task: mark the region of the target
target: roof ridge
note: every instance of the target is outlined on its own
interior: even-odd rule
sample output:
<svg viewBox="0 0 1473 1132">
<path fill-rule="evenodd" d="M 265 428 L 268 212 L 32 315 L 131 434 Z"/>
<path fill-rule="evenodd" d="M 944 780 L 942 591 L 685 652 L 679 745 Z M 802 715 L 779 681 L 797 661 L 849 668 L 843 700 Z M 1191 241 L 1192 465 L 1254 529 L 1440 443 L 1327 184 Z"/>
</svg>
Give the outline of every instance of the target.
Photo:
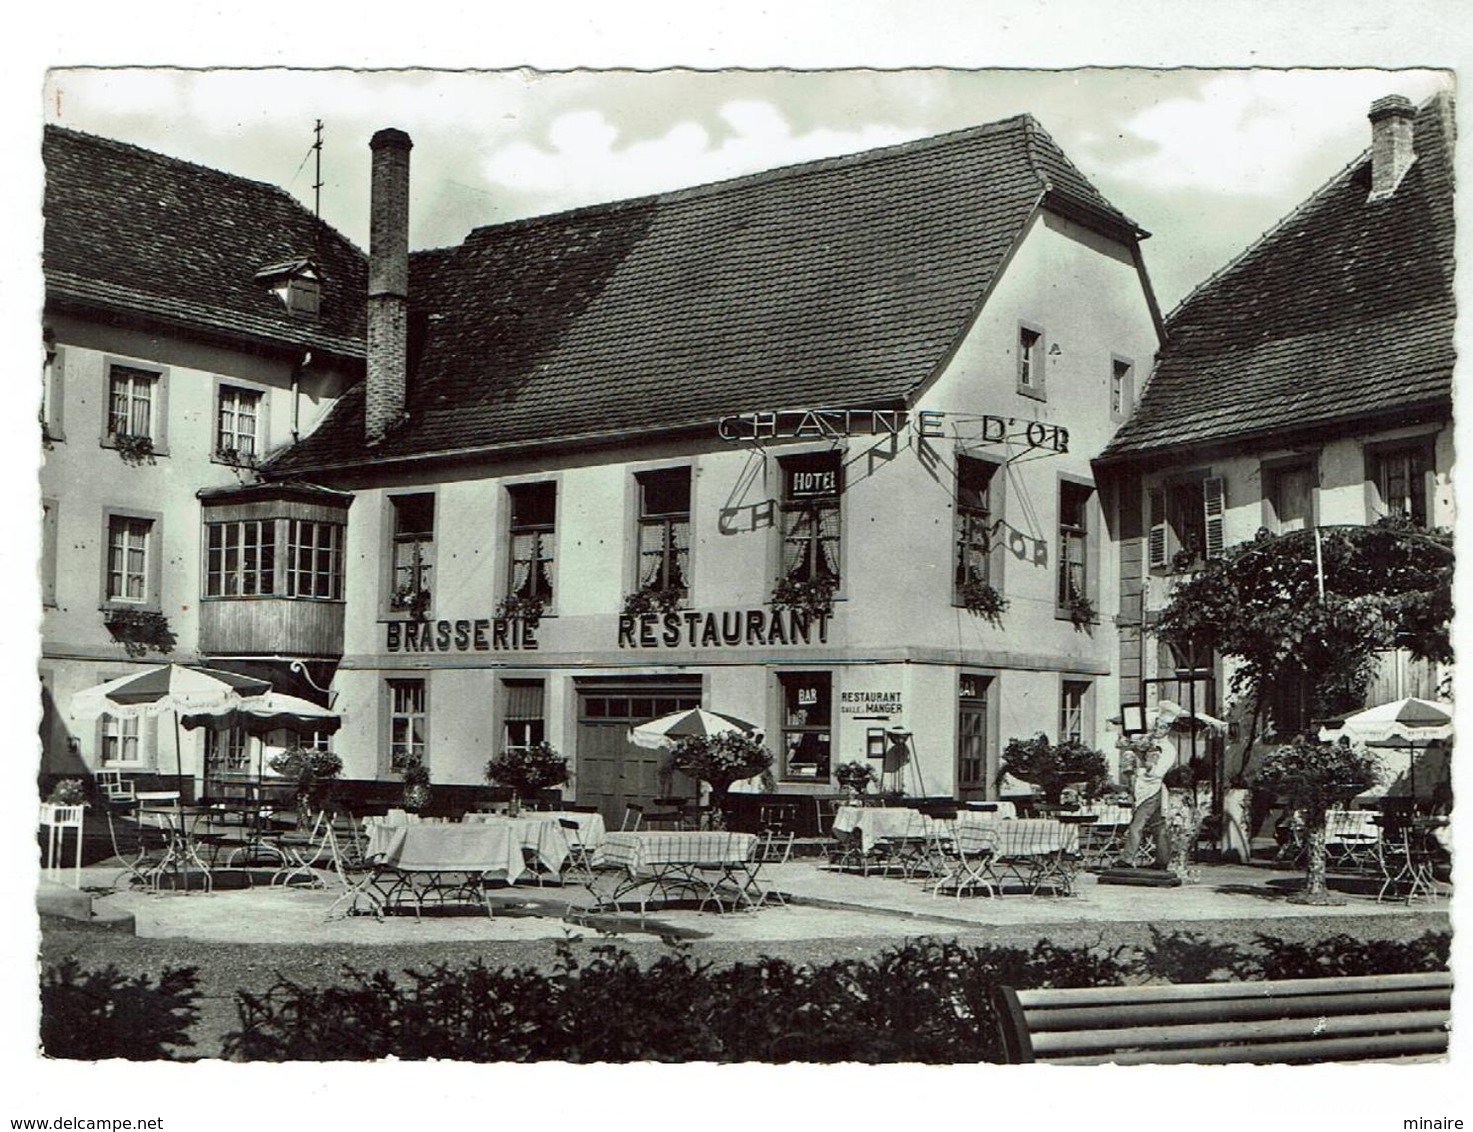
<svg viewBox="0 0 1473 1132">
<path fill-rule="evenodd" d="M 1165 317 L 1163 321 L 1169 333 L 1171 320 L 1197 295 L 1232 272 L 1254 253 L 1289 224 L 1318 203 L 1325 194 L 1337 183 L 1351 175 L 1371 155 L 1369 146 L 1355 158 L 1336 172 L 1222 266 L 1212 273 L 1188 292 Z"/>
<path fill-rule="evenodd" d="M 48 122 L 44 128 L 44 133 L 58 135 L 89 144 L 97 145 L 128 153 L 151 162 L 184 170 L 192 170 L 264 190 L 288 203 L 308 218 L 330 230 L 334 235 L 361 255 L 363 251 L 348 236 L 327 220 L 311 212 L 304 203 L 286 189 L 270 181 L 260 180 L 154 150 L 129 142 Z"/>
<path fill-rule="evenodd" d="M 1115 205 L 1068 155 L 1067 151 L 1052 136 L 1045 126 L 1031 115 L 1024 115 L 1026 142 L 1029 161 L 1047 193 L 1056 194 L 1102 217 L 1117 220 L 1140 235 L 1148 235 L 1134 219 L 1126 215 Z M 1092 193 L 1093 197 L 1072 190 L 1066 185 L 1056 184 L 1041 166 L 1040 156 L 1045 142 L 1050 156 L 1058 161 Z"/>
<path fill-rule="evenodd" d="M 1171 322 L 1197 295 L 1233 271 L 1283 229 L 1317 204 L 1340 181 L 1354 174 L 1371 157 L 1372 147 L 1367 145 L 1356 156 L 1317 187 L 1312 192 L 1227 262 L 1190 290 L 1162 320 L 1169 333 Z M 1418 116 L 1440 100 L 1451 100 L 1450 92 L 1443 91 L 1435 94 L 1416 108 Z M 1446 133 L 1447 123 L 1452 121 L 1450 114 L 1439 114 L 1439 123 Z M 1447 107 L 1447 102 L 1443 102 L 1439 109 Z"/>
<path fill-rule="evenodd" d="M 689 199 L 705 199 L 761 184 L 831 171 L 837 168 L 881 162 L 908 156 L 916 152 L 1008 130 L 1033 121 L 1031 113 L 1021 112 L 1007 118 L 869 149 L 768 168 L 717 180 L 610 201 L 597 202 L 558 211 L 477 226 L 466 236 L 466 242 L 484 231 L 502 231 L 575 218 L 642 205 L 675 203 Z"/>
</svg>

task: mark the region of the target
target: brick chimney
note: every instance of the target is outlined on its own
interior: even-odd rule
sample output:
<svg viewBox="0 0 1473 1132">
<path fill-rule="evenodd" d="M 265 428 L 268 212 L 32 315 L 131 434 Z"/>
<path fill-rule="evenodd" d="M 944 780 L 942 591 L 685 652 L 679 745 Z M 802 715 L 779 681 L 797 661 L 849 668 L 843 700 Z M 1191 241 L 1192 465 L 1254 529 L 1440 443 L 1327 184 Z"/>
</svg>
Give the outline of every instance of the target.
<svg viewBox="0 0 1473 1132">
<path fill-rule="evenodd" d="M 1400 95 L 1391 95 L 1373 101 L 1368 116 L 1372 125 L 1371 188 L 1368 200 L 1377 201 L 1392 196 L 1407 171 L 1416 159 L 1413 146 L 1415 109 L 1408 99 Z"/>
<path fill-rule="evenodd" d="M 367 352 L 365 402 L 365 441 L 375 444 L 403 417 L 406 396 L 408 281 L 408 209 L 411 138 L 401 130 L 389 128 L 378 131 L 369 142 L 372 151 L 370 248 L 367 307 Z"/>
</svg>

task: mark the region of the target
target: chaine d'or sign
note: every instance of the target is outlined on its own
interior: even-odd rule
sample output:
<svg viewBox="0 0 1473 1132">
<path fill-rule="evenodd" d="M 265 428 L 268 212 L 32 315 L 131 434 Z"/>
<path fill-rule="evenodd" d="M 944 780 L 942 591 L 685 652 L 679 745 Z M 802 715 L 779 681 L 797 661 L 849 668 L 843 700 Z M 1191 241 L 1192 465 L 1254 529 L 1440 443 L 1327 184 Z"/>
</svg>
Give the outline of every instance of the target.
<svg viewBox="0 0 1473 1132">
<path fill-rule="evenodd" d="M 717 424 L 718 438 L 730 442 L 772 440 L 831 439 L 859 436 L 895 435 L 912 428 L 922 438 L 944 438 L 946 413 L 934 410 L 919 411 L 868 409 L 804 409 L 800 410 L 764 410 L 722 417 Z M 1030 448 L 1068 453 L 1069 432 L 1063 426 L 990 414 L 966 415 L 959 417 L 957 439 L 994 443 L 1021 443 Z"/>
</svg>

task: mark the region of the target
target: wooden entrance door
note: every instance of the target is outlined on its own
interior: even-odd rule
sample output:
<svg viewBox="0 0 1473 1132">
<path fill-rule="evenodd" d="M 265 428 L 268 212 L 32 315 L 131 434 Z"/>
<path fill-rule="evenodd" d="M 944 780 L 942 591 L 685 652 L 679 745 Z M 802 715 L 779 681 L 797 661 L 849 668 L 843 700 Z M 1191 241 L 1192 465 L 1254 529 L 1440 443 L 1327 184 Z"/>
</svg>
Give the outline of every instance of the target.
<svg viewBox="0 0 1473 1132">
<path fill-rule="evenodd" d="M 637 747 L 626 739 L 630 727 L 673 712 L 701 706 L 699 680 L 687 684 L 653 683 L 632 679 L 627 681 L 602 681 L 597 686 L 579 687 L 576 795 L 579 804 L 598 806 L 609 828 L 619 828 L 627 803 L 649 806 L 654 798 L 664 793 L 659 784 L 659 770 L 666 758 L 666 752 Z"/>
</svg>

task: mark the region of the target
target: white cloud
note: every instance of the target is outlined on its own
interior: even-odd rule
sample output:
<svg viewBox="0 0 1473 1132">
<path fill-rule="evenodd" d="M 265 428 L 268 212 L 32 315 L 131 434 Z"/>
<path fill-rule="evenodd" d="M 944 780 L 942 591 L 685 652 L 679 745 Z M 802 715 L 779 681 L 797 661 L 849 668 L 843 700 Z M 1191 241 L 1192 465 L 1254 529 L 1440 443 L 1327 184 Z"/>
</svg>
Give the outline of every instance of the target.
<svg viewBox="0 0 1473 1132">
<path fill-rule="evenodd" d="M 724 125 L 717 142 L 711 129 L 692 119 L 678 122 L 657 138 L 620 144 L 621 130 L 599 109 L 568 110 L 549 123 L 544 144 L 520 139 L 492 150 L 482 162 L 482 172 L 492 184 L 521 192 L 547 196 L 556 208 L 634 196 L 720 180 L 763 169 L 886 145 L 915 136 L 888 126 L 867 125 L 854 130 L 820 129 L 796 136 L 779 107 L 766 100 L 734 100 L 722 104 L 716 114 Z"/>
<path fill-rule="evenodd" d="M 1232 195 L 1279 196 L 1300 191 L 1307 166 L 1322 178 L 1353 158 L 1370 140 L 1365 114 L 1372 100 L 1388 93 L 1404 93 L 1417 103 L 1442 87 L 1441 77 L 1432 72 L 1300 71 L 1247 71 L 1213 77 L 1204 83 L 1194 97 L 1169 99 L 1149 106 L 1124 123 L 1120 131 L 1125 138 L 1155 146 L 1151 153 L 1121 159 L 1110 171 L 1113 177 L 1163 190 L 1202 189 Z"/>
</svg>

